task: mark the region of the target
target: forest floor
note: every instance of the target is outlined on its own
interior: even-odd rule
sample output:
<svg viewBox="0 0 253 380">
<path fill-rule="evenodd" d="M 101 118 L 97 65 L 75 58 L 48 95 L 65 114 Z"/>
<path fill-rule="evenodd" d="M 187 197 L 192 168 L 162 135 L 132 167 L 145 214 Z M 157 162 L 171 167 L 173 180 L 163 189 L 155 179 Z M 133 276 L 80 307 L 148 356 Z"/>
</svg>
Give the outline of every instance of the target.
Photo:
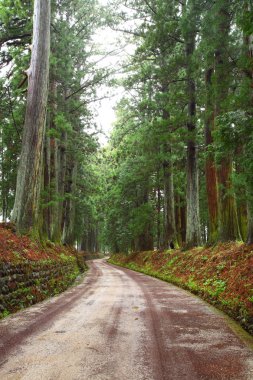
<svg viewBox="0 0 253 380">
<path fill-rule="evenodd" d="M 96 260 L 89 263 L 90 270 L 82 283 L 68 290 L 60 295 L 0 321 L 0 378 L 6 380 L 17 380 L 21 379 L 46 380 L 54 379 L 65 380 L 77 379 L 90 380 L 247 380 L 253 379 L 253 361 L 252 338 L 246 333 L 235 332 L 222 314 L 199 298 L 175 286 L 151 277 L 126 269 L 110 265 L 103 260 Z"/>
<path fill-rule="evenodd" d="M 0 226 L 0 319 L 43 300 L 67 289 L 87 268 L 85 261 L 84 252 L 77 252 L 74 248 L 57 244 L 47 241 L 39 242 L 26 236 L 20 236 L 16 234 L 15 225 L 2 223 Z"/>
<path fill-rule="evenodd" d="M 113 255 L 110 260 L 111 263 L 129 268 L 161 279 L 170 282 L 190 291 L 222 310 L 242 325 L 248 331 L 253 335 L 253 246 L 249 246 L 239 243 L 225 243 L 207 248 L 196 248 L 188 251 L 170 250 L 163 252 L 155 251 L 134 253 L 129 255 Z"/>
<path fill-rule="evenodd" d="M 47 260 L 60 260 L 62 254 L 69 256 L 75 256 L 76 252 L 73 248 L 55 244 L 49 241 L 42 244 L 31 239 L 27 236 L 18 236 L 15 231 L 15 226 L 9 223 L 0 223 L 0 261 L 5 262 L 9 262 L 13 263 L 26 260 L 36 261 Z"/>
</svg>

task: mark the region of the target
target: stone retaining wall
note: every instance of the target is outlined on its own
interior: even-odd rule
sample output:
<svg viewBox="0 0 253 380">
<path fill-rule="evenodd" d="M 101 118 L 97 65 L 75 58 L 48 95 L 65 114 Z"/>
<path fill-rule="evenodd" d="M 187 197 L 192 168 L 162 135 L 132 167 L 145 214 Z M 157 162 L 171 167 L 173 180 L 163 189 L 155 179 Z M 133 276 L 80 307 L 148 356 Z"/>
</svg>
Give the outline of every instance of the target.
<svg viewBox="0 0 253 380">
<path fill-rule="evenodd" d="M 0 318 L 21 309 L 41 301 L 46 298 L 64 291 L 68 286 L 72 284 L 80 272 L 84 270 L 85 264 L 82 257 L 67 256 L 63 256 L 59 261 L 48 260 L 38 261 L 26 261 L 15 263 L 0 262 Z"/>
</svg>

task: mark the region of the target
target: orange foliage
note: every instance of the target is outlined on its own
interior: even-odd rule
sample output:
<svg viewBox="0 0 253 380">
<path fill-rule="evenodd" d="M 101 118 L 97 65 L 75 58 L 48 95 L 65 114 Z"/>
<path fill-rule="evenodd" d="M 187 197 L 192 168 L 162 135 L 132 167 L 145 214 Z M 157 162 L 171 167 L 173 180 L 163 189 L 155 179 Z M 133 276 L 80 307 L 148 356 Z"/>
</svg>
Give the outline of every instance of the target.
<svg viewBox="0 0 253 380">
<path fill-rule="evenodd" d="M 11 224 L 1 223 L 0 226 L 0 261 L 8 262 L 20 260 L 28 260 L 37 261 L 41 260 L 50 259 L 56 260 L 59 259 L 59 255 L 63 253 L 67 255 L 74 255 L 76 251 L 72 248 L 54 244 L 49 242 L 46 246 L 42 246 L 39 242 L 33 241 L 27 236 L 17 236 L 15 232 L 15 226 Z"/>
</svg>

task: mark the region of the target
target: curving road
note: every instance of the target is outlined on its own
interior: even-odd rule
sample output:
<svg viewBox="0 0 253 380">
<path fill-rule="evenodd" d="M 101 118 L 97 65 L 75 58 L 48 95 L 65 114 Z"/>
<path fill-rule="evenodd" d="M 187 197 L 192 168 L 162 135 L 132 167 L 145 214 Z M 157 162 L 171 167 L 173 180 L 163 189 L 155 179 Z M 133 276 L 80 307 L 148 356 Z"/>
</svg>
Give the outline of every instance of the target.
<svg viewBox="0 0 253 380">
<path fill-rule="evenodd" d="M 109 265 L 103 260 L 90 261 L 90 271 L 81 284 L 50 300 L 34 306 L 0 322 L 0 380 L 24 379 L 29 380 L 179 380 L 248 380 L 253 379 L 253 352 L 228 326 L 224 318 L 201 300 L 176 287 L 141 274 Z"/>
</svg>

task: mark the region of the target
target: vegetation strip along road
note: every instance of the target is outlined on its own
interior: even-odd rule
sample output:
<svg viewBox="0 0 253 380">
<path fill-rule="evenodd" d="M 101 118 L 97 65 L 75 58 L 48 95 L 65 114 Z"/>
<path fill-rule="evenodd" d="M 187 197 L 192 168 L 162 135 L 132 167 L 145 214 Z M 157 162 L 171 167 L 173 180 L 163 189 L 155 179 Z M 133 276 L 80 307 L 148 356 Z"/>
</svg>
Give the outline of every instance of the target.
<svg viewBox="0 0 253 380">
<path fill-rule="evenodd" d="M 0 323 L 1 344 L 0 357 L 0 378 L 8 380 L 24 378 L 31 379 L 104 379 L 116 380 L 121 379 L 144 380 L 213 379 L 218 380 L 223 379 L 242 380 L 251 379 L 253 375 L 253 352 L 228 326 L 224 318 L 215 312 L 203 301 L 176 287 L 161 281 L 127 269 L 114 267 L 102 260 L 90 261 L 90 271 L 82 283 L 76 287 L 53 299 L 32 307 L 27 310 L 7 318 Z"/>
</svg>

